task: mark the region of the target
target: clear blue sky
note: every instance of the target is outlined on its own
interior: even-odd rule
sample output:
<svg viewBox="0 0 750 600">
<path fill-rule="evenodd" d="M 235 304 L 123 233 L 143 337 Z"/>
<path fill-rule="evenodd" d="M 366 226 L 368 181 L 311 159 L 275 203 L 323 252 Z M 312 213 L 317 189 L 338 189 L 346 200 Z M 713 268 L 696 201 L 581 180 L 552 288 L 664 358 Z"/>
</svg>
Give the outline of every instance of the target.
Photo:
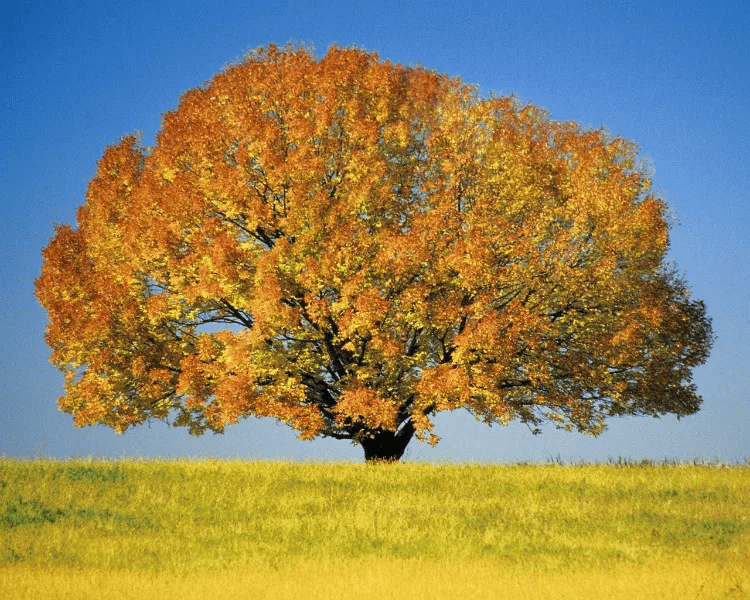
<svg viewBox="0 0 750 600">
<path fill-rule="evenodd" d="M 414 441 L 407 451 L 407 460 L 535 461 L 558 456 L 565 460 L 603 460 L 608 457 L 743 460 L 750 458 L 750 54 L 750 7 L 746 1 L 587 1 L 508 0 L 503 2 L 338 0 L 263 2 L 169 0 L 20 2 L 0 2 L 0 70 L 2 111 L 0 138 L 0 454 L 12 457 L 134 457 L 213 456 L 361 460 L 362 451 L 341 441 L 298 442 L 291 430 L 271 420 L 249 419 L 223 435 L 192 438 L 159 422 L 118 436 L 106 428 L 74 429 L 71 417 L 56 410 L 63 378 L 48 362 L 43 336 L 46 317 L 33 295 L 33 282 L 40 270 L 40 252 L 51 236 L 54 222 L 72 223 L 102 150 L 128 132 L 142 131 L 147 143 L 158 129 L 162 113 L 176 107 L 181 92 L 200 84 L 249 49 L 272 42 L 306 41 L 323 54 L 330 44 L 357 45 L 398 63 L 423 65 L 479 85 L 482 92 L 512 93 L 549 111 L 553 118 L 600 126 L 638 142 L 655 169 L 654 183 L 680 223 L 673 228 L 671 255 L 699 298 L 705 300 L 719 338 L 707 364 L 696 371 L 696 381 L 705 400 L 701 413 L 684 419 L 625 418 L 610 422 L 609 430 L 596 439 L 549 430 L 534 437 L 522 426 L 487 428 L 463 412 L 438 417 L 436 432 L 444 438 L 435 449 Z"/>
</svg>

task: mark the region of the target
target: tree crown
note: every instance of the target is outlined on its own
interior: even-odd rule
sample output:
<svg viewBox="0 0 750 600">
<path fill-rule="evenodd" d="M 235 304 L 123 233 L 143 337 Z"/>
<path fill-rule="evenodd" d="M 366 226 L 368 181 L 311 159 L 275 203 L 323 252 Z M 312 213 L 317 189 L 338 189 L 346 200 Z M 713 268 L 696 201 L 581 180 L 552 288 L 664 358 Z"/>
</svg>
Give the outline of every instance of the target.
<svg viewBox="0 0 750 600">
<path fill-rule="evenodd" d="M 653 194 L 633 143 L 598 130 L 553 121 L 541 110 L 510 97 L 480 97 L 475 88 L 424 68 L 398 66 L 358 49 L 333 47 L 319 60 L 309 48 L 268 46 L 184 95 L 177 110 L 166 114 L 154 148 L 147 150 L 131 135 L 105 151 L 77 218 L 77 227 L 59 226 L 45 253 L 36 293 L 51 317 L 47 332 L 53 361 L 66 375 L 66 388 L 59 407 L 73 414 L 77 425 L 103 423 L 120 431 L 151 418 L 170 419 L 194 432 L 217 431 L 247 415 L 276 417 L 294 427 L 305 440 L 321 435 L 355 440 L 374 458 L 416 436 L 435 444 L 431 417 L 437 412 L 463 407 L 490 424 L 520 419 L 535 429 L 546 419 L 566 429 L 598 434 L 609 415 L 691 415 L 700 405 L 690 372 L 707 358 L 713 336 L 704 306 L 667 266 L 668 232 L 664 202 Z"/>
</svg>

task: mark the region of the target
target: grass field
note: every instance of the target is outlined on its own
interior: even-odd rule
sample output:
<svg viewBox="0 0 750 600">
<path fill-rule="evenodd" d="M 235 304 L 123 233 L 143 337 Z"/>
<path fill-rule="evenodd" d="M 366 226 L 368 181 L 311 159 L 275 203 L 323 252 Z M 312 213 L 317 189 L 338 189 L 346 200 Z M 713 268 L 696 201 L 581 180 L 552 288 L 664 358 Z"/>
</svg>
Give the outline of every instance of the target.
<svg viewBox="0 0 750 600">
<path fill-rule="evenodd" d="M 693 465 L 453 465 L 401 464 L 377 467 L 356 464 L 192 461 L 4 461 L 0 461 L 0 598 L 314 598 L 624 598 L 750 598 L 750 470 L 749 466 Z"/>
</svg>

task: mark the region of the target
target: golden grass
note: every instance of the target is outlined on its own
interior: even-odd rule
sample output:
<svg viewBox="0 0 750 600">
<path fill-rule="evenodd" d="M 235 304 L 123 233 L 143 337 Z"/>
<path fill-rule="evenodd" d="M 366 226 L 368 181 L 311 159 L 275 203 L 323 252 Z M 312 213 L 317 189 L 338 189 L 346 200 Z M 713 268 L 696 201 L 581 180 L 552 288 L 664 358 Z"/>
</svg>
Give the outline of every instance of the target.
<svg viewBox="0 0 750 600">
<path fill-rule="evenodd" d="M 404 464 L 374 467 L 354 464 L 192 461 L 42 461 L 26 462 L 0 461 L 0 598 L 404 598 L 419 595 L 432 598 L 740 598 L 750 595 L 750 468 L 677 465 L 650 466 L 466 465 Z"/>
<path fill-rule="evenodd" d="M 154 573 L 67 567 L 46 568 L 21 566 L 0 568 L 0 597 L 22 600 L 86 600 L 90 599 L 203 600 L 207 598 L 240 599 L 349 600 L 427 598 L 434 600 L 477 599 L 549 600 L 564 598 L 617 600 L 750 598 L 750 573 L 740 565 L 724 566 L 698 562 L 669 564 L 663 563 L 641 566 L 623 565 L 609 569 L 595 568 L 572 571 L 553 572 L 521 569 L 486 560 L 450 562 L 377 558 L 358 561 L 345 560 L 322 563 L 299 561 L 275 568 L 259 564 L 222 572 L 196 572 L 188 574 Z"/>
</svg>

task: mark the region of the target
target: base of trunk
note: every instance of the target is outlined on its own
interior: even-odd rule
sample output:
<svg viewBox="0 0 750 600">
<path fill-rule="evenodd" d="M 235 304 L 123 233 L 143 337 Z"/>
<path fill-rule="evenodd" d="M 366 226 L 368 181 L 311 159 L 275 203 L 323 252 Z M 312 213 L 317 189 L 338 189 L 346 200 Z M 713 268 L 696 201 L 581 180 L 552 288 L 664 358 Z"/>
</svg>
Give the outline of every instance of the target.
<svg viewBox="0 0 750 600">
<path fill-rule="evenodd" d="M 413 436 L 415 430 L 409 421 L 397 432 L 385 430 L 377 430 L 369 432 L 369 436 L 364 437 L 360 442 L 364 450 L 366 463 L 370 464 L 385 463 L 394 463 L 400 460 Z"/>
</svg>

